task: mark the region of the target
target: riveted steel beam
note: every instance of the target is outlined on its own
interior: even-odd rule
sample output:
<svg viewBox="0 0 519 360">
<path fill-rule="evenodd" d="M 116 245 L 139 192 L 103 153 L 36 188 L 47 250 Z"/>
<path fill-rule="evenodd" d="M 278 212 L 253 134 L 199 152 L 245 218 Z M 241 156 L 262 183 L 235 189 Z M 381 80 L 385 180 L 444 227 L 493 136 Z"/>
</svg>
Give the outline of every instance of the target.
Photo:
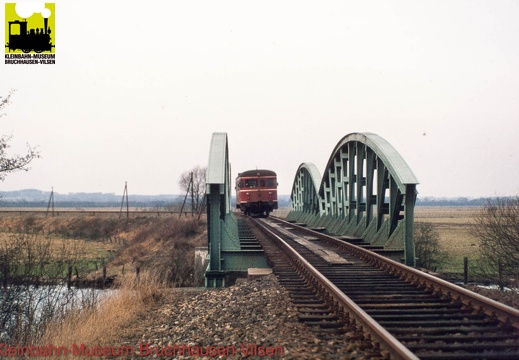
<svg viewBox="0 0 519 360">
<path fill-rule="evenodd" d="M 227 279 L 231 279 L 241 273 L 246 272 L 249 267 L 262 268 L 269 267 L 262 251 L 254 250 L 245 250 L 241 248 L 237 222 L 231 208 L 231 170 L 229 162 L 228 139 L 226 133 L 213 133 L 210 148 L 209 159 L 206 178 L 206 188 L 208 231 L 208 254 L 209 260 L 205 275 L 205 287 L 222 287 L 226 285 Z"/>
<path fill-rule="evenodd" d="M 321 181 L 321 176 L 315 165 L 311 163 L 303 163 L 297 169 L 292 188 L 291 196 L 292 210 L 289 216 L 288 221 L 292 218 L 300 220 L 304 217 L 307 218 L 312 218 L 312 216 L 316 215 L 315 219 L 317 220 L 319 215 L 324 214 L 324 203 L 320 198 L 317 191 Z"/>
<path fill-rule="evenodd" d="M 226 208 L 227 199 L 230 195 L 229 180 L 227 133 L 214 133 L 212 137 L 206 179 L 207 218 L 208 224 L 208 246 L 209 264 L 205 274 L 205 283 L 206 287 L 221 287 L 225 286 L 225 273 L 223 270 L 223 259 L 221 255 L 222 247 L 222 235 L 224 231 L 226 215 L 230 212 L 230 207 Z"/>
<path fill-rule="evenodd" d="M 414 207 L 417 193 L 416 188 L 418 180 L 399 153 L 384 139 L 374 133 L 353 133 L 345 136 L 337 143 L 329 159 L 319 185 L 315 182 L 320 178 L 314 175 L 313 186 L 303 186 L 306 175 L 311 177 L 308 169 L 312 168 L 313 175 L 319 173 L 313 164 L 301 164 L 297 172 L 292 190 L 293 211 L 289 215 L 289 219 L 300 223 L 304 220 L 311 226 L 319 225 L 325 226 L 328 233 L 362 239 L 369 246 L 383 248 L 379 251 L 399 260 L 404 260 L 407 265 L 415 265 L 415 259 L 413 237 Z M 317 212 L 311 209 L 310 204 L 319 203 L 321 211 Z M 398 255 L 400 249 L 403 255 Z"/>
</svg>

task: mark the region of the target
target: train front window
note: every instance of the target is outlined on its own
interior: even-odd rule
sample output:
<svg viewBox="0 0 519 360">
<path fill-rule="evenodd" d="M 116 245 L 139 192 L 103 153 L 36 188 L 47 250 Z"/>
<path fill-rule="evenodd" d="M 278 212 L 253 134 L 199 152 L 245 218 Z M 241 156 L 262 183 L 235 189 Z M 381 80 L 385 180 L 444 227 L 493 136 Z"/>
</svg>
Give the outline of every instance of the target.
<svg viewBox="0 0 519 360">
<path fill-rule="evenodd" d="M 257 180 L 255 179 L 249 179 L 245 181 L 245 186 L 249 188 L 254 188 L 258 186 Z"/>
<path fill-rule="evenodd" d="M 260 187 L 265 187 L 265 180 L 261 179 L 263 180 L 260 180 Z"/>
<path fill-rule="evenodd" d="M 269 188 L 273 188 L 277 186 L 276 185 L 275 179 L 268 179 L 268 186 Z"/>
</svg>

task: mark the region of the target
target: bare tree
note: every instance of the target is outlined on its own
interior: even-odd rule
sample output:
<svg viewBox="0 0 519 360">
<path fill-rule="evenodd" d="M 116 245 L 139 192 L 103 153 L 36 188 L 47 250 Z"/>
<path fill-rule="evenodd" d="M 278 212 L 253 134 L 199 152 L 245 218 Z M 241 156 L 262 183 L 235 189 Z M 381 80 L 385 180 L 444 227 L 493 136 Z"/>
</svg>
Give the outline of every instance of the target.
<svg viewBox="0 0 519 360">
<path fill-rule="evenodd" d="M 487 204 L 483 206 L 475 219 L 475 225 L 472 230 L 472 234 L 480 240 L 480 256 L 478 269 L 479 275 L 485 277 L 490 280 L 497 282 L 501 289 L 505 286 L 510 284 L 512 280 L 519 281 L 519 197 L 513 198 L 498 198 L 494 200 L 488 200 Z"/>
<path fill-rule="evenodd" d="M 206 168 L 204 167 L 197 166 L 192 169 L 183 173 L 180 178 L 179 183 L 180 188 L 187 194 L 190 196 L 193 195 L 194 205 L 194 210 L 198 211 L 204 194 L 206 190 L 206 184 L 205 186 L 206 176 Z"/>
<path fill-rule="evenodd" d="M 37 149 L 32 148 L 27 144 L 28 149 L 26 155 L 16 155 L 10 156 L 6 153 L 10 146 L 9 143 L 13 136 L 9 135 L 4 135 L 0 137 L 0 181 L 4 180 L 7 174 L 17 171 L 23 170 L 25 171 L 29 170 L 28 165 L 33 160 L 40 157 L 39 152 Z M 9 103 L 14 91 L 12 91 L 4 98 L 0 98 L 0 117 L 5 115 L 2 111 Z"/>
<path fill-rule="evenodd" d="M 429 270 L 435 271 L 447 261 L 448 255 L 446 251 L 442 249 L 439 239 L 439 234 L 430 223 L 416 223 L 414 229 L 414 236 L 416 260 L 416 267 L 422 267 Z"/>
</svg>

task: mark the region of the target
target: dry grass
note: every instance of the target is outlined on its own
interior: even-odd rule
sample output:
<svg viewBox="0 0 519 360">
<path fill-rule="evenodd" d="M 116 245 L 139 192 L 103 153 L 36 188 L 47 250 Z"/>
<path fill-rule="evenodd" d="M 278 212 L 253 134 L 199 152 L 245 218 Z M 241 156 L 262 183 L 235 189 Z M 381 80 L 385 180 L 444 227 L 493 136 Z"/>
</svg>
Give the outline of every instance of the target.
<svg viewBox="0 0 519 360">
<path fill-rule="evenodd" d="M 163 280 L 174 286 L 193 286 L 194 272 L 194 261 L 195 247 L 206 246 L 207 242 L 206 223 L 193 218 L 183 218 L 171 217 L 169 218 L 150 220 L 148 223 L 120 234 L 125 240 L 125 245 L 111 264 L 114 267 L 126 266 L 132 268 L 152 269 L 158 272 Z"/>
<path fill-rule="evenodd" d="M 464 225 L 473 221 L 480 208 L 478 207 L 437 207 L 417 206 L 415 209 L 415 220 L 445 224 L 451 224 Z"/>
<path fill-rule="evenodd" d="M 114 252 L 118 248 L 117 244 L 108 242 L 96 241 L 81 239 L 66 239 L 54 236 L 48 237 L 48 239 L 53 257 L 57 259 L 62 252 L 64 248 L 74 247 L 82 254 L 82 258 L 86 260 L 91 260 L 108 257 L 110 252 Z M 0 242 L 7 241 L 15 234 L 13 233 L 0 233 Z"/>
<path fill-rule="evenodd" d="M 207 245 L 205 221 L 190 217 L 180 218 L 176 215 L 156 217 L 135 217 L 128 220 L 115 218 L 111 216 L 73 215 L 52 217 L 32 216 L 13 214 L 1 214 L 0 219 L 0 239 L 14 233 L 37 233 L 51 239 L 52 247 L 57 254 L 63 253 L 66 244 L 67 248 L 74 247 L 81 256 L 81 262 L 91 264 L 86 267 L 86 271 L 98 270 L 89 274 L 80 273 L 81 278 L 91 282 L 102 277 L 101 263 L 107 264 L 107 277 L 112 278 L 141 269 L 158 269 L 176 285 L 187 286 L 192 279 L 192 272 L 195 247 Z"/>
<path fill-rule="evenodd" d="M 131 324 L 139 314 L 145 312 L 148 307 L 157 303 L 163 296 L 162 290 L 163 286 L 156 281 L 156 276 L 150 272 L 141 272 L 138 279 L 133 275 L 126 275 L 120 281 L 120 288 L 112 295 L 103 301 L 100 306 L 86 308 L 68 313 L 63 321 L 49 325 L 42 339 L 42 344 L 52 344 L 56 346 L 65 346 L 70 349 L 73 344 L 90 346 L 111 346 L 116 343 L 121 330 Z"/>
</svg>

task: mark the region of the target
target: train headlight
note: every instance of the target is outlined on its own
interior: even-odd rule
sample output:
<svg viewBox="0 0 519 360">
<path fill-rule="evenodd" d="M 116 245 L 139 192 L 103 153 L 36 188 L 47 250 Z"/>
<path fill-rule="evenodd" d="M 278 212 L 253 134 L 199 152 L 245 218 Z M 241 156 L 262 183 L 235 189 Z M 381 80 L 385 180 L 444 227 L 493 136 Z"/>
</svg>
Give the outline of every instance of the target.
<svg viewBox="0 0 519 360">
<path fill-rule="evenodd" d="M 272 195 L 272 192 L 268 191 L 270 192 L 267 194 Z"/>
</svg>

